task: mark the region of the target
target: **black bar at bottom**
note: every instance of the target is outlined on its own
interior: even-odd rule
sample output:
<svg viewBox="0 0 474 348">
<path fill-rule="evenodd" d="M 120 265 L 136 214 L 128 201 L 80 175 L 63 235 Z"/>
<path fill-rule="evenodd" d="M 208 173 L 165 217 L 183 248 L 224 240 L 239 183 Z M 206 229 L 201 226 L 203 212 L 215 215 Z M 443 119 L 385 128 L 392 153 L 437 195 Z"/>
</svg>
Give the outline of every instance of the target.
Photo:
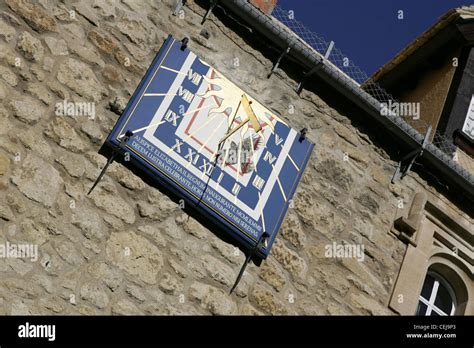
<svg viewBox="0 0 474 348">
<path fill-rule="evenodd" d="M 0 316 L 0 347 L 7 348 L 11 345 L 46 344 L 129 344 L 134 346 L 148 344 L 246 344 L 250 342 L 254 344 L 287 344 L 293 346 L 297 344 L 397 344 L 404 344 L 433 346 L 437 345 L 474 347 L 474 317 L 372 317 L 326 316 L 310 317 L 306 316 L 254 317 L 229 316 L 219 317 L 204 316 L 200 317 L 190 316 L 111 317 L 95 316 L 90 317 L 78 316 Z M 43 338 L 19 338 L 19 327 L 27 324 L 31 331 L 31 325 L 55 325 L 55 334 L 54 341 Z"/>
</svg>

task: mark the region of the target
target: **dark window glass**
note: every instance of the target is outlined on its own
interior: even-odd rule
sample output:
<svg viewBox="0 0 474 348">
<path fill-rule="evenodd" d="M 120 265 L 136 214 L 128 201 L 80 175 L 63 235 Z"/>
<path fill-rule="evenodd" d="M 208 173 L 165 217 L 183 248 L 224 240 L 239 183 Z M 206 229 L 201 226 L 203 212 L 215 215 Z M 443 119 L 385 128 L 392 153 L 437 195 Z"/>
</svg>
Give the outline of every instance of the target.
<svg viewBox="0 0 474 348">
<path fill-rule="evenodd" d="M 429 300 L 431 295 L 434 283 L 434 279 L 431 275 L 427 275 L 422 289 L 421 296 L 426 299 Z"/>
<path fill-rule="evenodd" d="M 419 302 L 416 313 L 418 315 L 431 315 L 433 316 L 450 315 L 456 302 L 452 291 L 449 284 L 439 275 L 431 273 L 426 276 L 422 289 Z"/>
<path fill-rule="evenodd" d="M 416 314 L 420 316 L 425 316 L 426 314 L 427 306 L 423 303 L 420 301 L 418 305 L 417 313 Z"/>
<path fill-rule="evenodd" d="M 448 315 L 450 315 L 452 307 L 453 300 L 447 288 L 440 283 L 439 286 L 435 301 L 435 306 L 440 309 Z"/>
</svg>

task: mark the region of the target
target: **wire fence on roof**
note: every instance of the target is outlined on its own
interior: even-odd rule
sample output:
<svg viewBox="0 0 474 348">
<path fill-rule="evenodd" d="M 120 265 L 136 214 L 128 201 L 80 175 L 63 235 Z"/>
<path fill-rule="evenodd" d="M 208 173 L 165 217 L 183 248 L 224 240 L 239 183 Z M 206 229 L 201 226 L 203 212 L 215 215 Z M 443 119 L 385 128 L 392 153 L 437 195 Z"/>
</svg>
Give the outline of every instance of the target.
<svg viewBox="0 0 474 348">
<path fill-rule="evenodd" d="M 325 55 L 330 45 L 330 42 L 328 42 L 318 35 L 310 30 L 300 22 L 296 20 L 285 10 L 278 6 L 276 6 L 271 15 L 274 17 L 294 32 L 309 45 L 322 55 Z M 365 82 L 368 78 L 367 74 L 352 62 L 348 56 L 343 54 L 340 49 L 336 46 L 332 49 L 328 58 L 333 64 L 359 84 Z"/>
<path fill-rule="evenodd" d="M 380 103 L 399 103 L 395 98 L 377 83 L 370 80 L 368 75 L 352 62 L 353 61 L 337 47 L 333 47 L 327 59 L 343 73 L 359 85 L 363 85 L 363 89 Z M 474 183 L 474 160 L 466 154 L 452 142 L 454 141 L 436 130 L 431 132 L 430 142 L 446 155 L 442 160 L 448 162 L 453 166 L 465 177 L 469 179 L 471 183 Z M 309 29 L 303 24 L 294 18 L 291 12 L 280 7 L 276 6 L 272 12 L 272 16 L 292 31 L 316 51 L 324 57 L 327 53 L 330 43 L 320 36 Z M 423 118 L 422 114 L 420 119 L 414 120 L 398 114 L 394 116 L 396 124 L 407 123 L 413 128 L 414 135 L 420 135 L 424 136 L 427 132 L 430 126 Z"/>
</svg>

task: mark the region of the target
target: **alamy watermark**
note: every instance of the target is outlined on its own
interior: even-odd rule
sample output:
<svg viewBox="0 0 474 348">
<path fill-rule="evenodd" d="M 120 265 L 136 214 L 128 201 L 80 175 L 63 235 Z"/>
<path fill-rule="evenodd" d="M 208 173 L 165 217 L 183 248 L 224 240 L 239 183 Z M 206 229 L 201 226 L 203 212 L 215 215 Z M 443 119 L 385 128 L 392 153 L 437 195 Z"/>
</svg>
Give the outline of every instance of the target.
<svg viewBox="0 0 474 348">
<path fill-rule="evenodd" d="M 364 250 L 365 250 L 364 245 L 360 244 L 339 244 L 334 242 L 325 246 L 325 257 L 330 258 L 354 258 L 363 263 L 365 255 Z"/>
<path fill-rule="evenodd" d="M 0 244 L 0 258 L 16 258 L 29 259 L 33 262 L 36 262 L 38 259 L 38 245 L 32 244 L 17 244 L 11 243 L 7 241 L 3 244 Z"/>
<path fill-rule="evenodd" d="M 420 102 L 394 102 L 390 99 L 388 103 L 380 103 L 381 107 L 380 114 L 383 116 L 389 116 L 410 117 L 415 120 L 420 119 Z"/>
<path fill-rule="evenodd" d="M 53 324 L 47 324 L 43 325 L 35 324 L 31 324 L 27 321 L 26 323 L 18 326 L 18 338 L 45 338 L 49 341 L 55 341 L 56 326 Z"/>
<path fill-rule="evenodd" d="M 91 102 L 72 102 L 65 99 L 63 101 L 55 104 L 55 114 L 58 116 L 62 116 L 79 117 L 84 116 L 89 118 L 87 119 L 95 119 L 95 103 Z"/>
</svg>

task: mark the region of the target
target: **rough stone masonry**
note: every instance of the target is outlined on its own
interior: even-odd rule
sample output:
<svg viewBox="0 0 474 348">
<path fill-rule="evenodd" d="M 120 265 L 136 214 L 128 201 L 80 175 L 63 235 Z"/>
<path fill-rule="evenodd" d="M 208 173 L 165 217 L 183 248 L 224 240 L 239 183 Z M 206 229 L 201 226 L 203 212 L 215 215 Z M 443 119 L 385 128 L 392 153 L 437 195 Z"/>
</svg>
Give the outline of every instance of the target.
<svg viewBox="0 0 474 348">
<path fill-rule="evenodd" d="M 414 173 L 404 179 L 404 185 L 392 185 L 389 181 L 395 164 L 383 150 L 373 144 L 371 137 L 353 126 L 349 117 L 341 114 L 312 92 L 304 91 L 301 98 L 293 91 L 296 84 L 282 70 L 267 81 L 270 61 L 212 15 L 205 25 L 210 34 L 208 41 L 199 35 L 204 9 L 190 0 L 181 15 L 172 16 L 174 1 L 98 0 L 75 1 L 31 0 L 4 0 L 0 5 L 0 244 L 38 245 L 38 260 L 0 257 L 0 314 L 388 314 L 392 314 L 387 305 L 406 246 L 389 232 L 396 215 L 401 215 L 400 201 L 407 205 L 416 189 L 434 190 Z M 295 129 L 309 128 L 308 136 L 317 146 L 268 260 L 260 268 L 251 265 L 234 295 L 227 294 L 245 257 L 231 245 L 223 242 L 157 189 L 150 186 L 119 164 L 113 164 L 102 182 L 90 196 L 85 195 L 107 160 L 97 152 L 166 37 L 170 33 L 177 38 L 190 37 L 190 48 L 244 89 L 280 115 Z M 364 259 L 325 257 L 325 246 L 334 243 L 364 245 Z M 93 103 L 96 116 L 55 113 L 56 104 L 75 103 Z"/>
</svg>

